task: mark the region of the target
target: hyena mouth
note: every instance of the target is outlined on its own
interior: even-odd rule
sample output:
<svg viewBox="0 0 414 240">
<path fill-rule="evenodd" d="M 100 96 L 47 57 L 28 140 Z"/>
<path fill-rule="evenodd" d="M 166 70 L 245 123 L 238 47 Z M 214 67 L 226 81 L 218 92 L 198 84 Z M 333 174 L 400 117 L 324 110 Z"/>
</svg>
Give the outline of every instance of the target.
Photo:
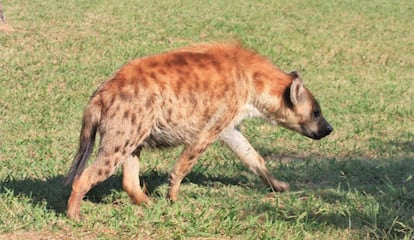
<svg viewBox="0 0 414 240">
<path fill-rule="evenodd" d="M 333 130 L 332 126 L 328 124 L 328 126 L 321 131 L 320 131 L 317 133 L 312 133 L 312 137 L 310 137 L 316 140 L 319 140 L 330 134 Z"/>
<path fill-rule="evenodd" d="M 325 137 L 330 134 L 333 130 L 332 126 L 328 124 L 325 128 L 321 129 L 318 129 L 320 130 L 316 132 L 310 131 L 310 130 L 303 127 L 302 128 L 303 135 L 304 135 L 310 138 L 315 140 L 319 140 Z"/>
</svg>

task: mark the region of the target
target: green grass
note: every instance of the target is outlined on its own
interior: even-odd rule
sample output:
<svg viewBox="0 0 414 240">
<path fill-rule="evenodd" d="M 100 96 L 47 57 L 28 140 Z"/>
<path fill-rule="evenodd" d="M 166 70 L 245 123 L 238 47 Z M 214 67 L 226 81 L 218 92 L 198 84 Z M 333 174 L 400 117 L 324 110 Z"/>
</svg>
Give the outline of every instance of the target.
<svg viewBox="0 0 414 240">
<path fill-rule="evenodd" d="M 410 0 L 392 1 L 322 1 L 171 1 L 51 1 L 3 0 L 1 4 L 9 25 L 0 27 L 0 238 L 31 239 L 201 239 L 412 239 L 414 235 L 414 30 L 414 2 Z M 214 144 L 201 158 L 182 186 L 180 201 L 172 205 L 166 199 L 167 175 L 181 149 L 144 151 L 141 176 L 153 201 L 151 206 L 134 206 L 122 190 L 120 172 L 88 193 L 82 206 L 83 221 L 78 223 L 65 218 L 66 202 L 71 190 L 61 184 L 76 150 L 83 108 L 92 92 L 121 65 L 131 59 L 202 41 L 238 39 L 268 57 L 285 71 L 298 70 L 320 102 L 325 115 L 335 128 L 334 133 L 324 140 L 316 142 L 259 120 L 246 121 L 241 128 L 259 152 L 266 158 L 268 166 L 275 175 L 291 184 L 291 191 L 281 194 L 268 192 L 263 184 L 240 163 L 231 152 L 219 144 Z"/>
</svg>

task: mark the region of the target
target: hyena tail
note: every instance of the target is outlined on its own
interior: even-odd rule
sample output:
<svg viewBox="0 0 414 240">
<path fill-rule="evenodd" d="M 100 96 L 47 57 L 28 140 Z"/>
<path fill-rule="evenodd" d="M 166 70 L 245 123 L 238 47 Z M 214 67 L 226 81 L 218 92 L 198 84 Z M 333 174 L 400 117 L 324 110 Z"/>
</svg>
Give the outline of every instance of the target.
<svg viewBox="0 0 414 240">
<path fill-rule="evenodd" d="M 92 98 L 86 109 L 83 117 L 82 126 L 80 134 L 80 138 L 79 147 L 78 151 L 72 163 L 72 165 L 68 173 L 64 182 L 65 185 L 72 183 L 75 177 L 80 175 L 83 171 L 88 160 L 92 153 L 94 146 L 96 134 L 100 120 L 101 110 L 101 106 L 94 101 L 95 99 Z"/>
</svg>

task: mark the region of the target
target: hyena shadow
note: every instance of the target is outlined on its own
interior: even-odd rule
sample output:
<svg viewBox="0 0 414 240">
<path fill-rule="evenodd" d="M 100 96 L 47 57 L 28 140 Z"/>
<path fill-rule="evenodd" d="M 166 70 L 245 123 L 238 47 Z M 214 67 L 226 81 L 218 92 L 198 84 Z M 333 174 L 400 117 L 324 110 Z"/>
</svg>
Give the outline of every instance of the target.
<svg viewBox="0 0 414 240">
<path fill-rule="evenodd" d="M 183 184 L 190 183 L 208 187 L 217 183 L 226 185 L 243 186 L 249 183 L 248 178 L 244 176 L 233 177 L 220 175 L 212 175 L 207 172 L 199 171 L 195 170 L 189 173 L 183 180 Z M 157 190 L 160 186 L 164 185 L 168 185 L 168 181 L 169 173 L 167 172 L 148 171 L 140 177 L 141 182 L 145 185 L 146 191 L 150 196 L 158 196 L 159 194 Z M 167 197 L 166 195 L 162 197 Z"/>
<path fill-rule="evenodd" d="M 190 183 L 208 187 L 217 183 L 225 185 L 244 186 L 249 184 L 247 177 L 241 176 L 236 177 L 224 176 L 215 176 L 211 175 L 207 172 L 199 171 L 196 170 L 191 172 L 183 179 L 183 184 Z M 167 194 L 157 190 L 162 186 L 167 186 L 168 184 L 169 172 L 158 171 L 154 170 L 150 170 L 142 173 L 140 177 L 141 184 L 150 198 L 167 198 Z M 103 202 L 106 197 L 114 191 L 122 191 L 122 174 L 117 174 L 112 176 L 101 184 L 97 185 L 86 194 L 86 198 L 90 201 L 98 203 Z"/>
<path fill-rule="evenodd" d="M 21 197 L 30 199 L 30 203 L 36 206 L 41 206 L 45 204 L 47 209 L 55 212 L 58 214 L 62 213 L 66 211 L 66 202 L 68 198 L 70 193 L 70 189 L 63 186 L 64 176 L 59 174 L 58 176 L 54 176 L 47 179 L 32 179 L 28 178 L 24 179 L 16 180 L 9 179 L 7 178 L 0 183 L 0 194 L 11 195 L 14 197 Z"/>
<path fill-rule="evenodd" d="M 0 182 L 0 194 L 11 195 L 14 197 L 21 197 L 30 199 L 30 203 L 34 206 L 40 206 L 45 205 L 46 209 L 50 210 L 58 214 L 65 214 L 67 207 L 67 202 L 70 195 L 71 187 L 63 184 L 65 179 L 65 175 L 58 175 L 45 179 L 31 179 L 29 178 L 17 180 L 6 179 L 2 182 Z M 86 199 L 93 202 L 100 202 L 113 191 L 122 188 L 121 183 L 121 176 L 112 176 L 103 184 L 86 195 Z"/>
<path fill-rule="evenodd" d="M 9 195 L 16 197 L 21 197 L 30 199 L 30 203 L 34 206 L 40 206 L 45 205 L 46 208 L 58 214 L 65 214 L 67 207 L 67 202 L 70 195 L 71 186 L 64 186 L 65 175 L 57 175 L 46 179 L 31 179 L 29 178 L 17 180 L 7 178 L 0 182 L 0 194 Z M 122 192 L 122 174 L 115 174 L 102 183 L 93 188 L 86 194 L 85 199 L 92 202 L 97 203 L 105 202 L 105 199 L 114 192 Z M 206 186 L 219 182 L 223 184 L 232 185 L 247 184 L 248 180 L 244 178 L 233 178 L 224 176 L 214 177 L 202 172 L 194 171 L 187 176 L 183 183 L 189 182 Z M 159 172 L 151 170 L 142 173 L 140 177 L 141 181 L 145 186 L 146 190 L 150 197 L 157 197 L 159 194 L 157 190 L 161 185 L 168 185 L 168 172 Z"/>
</svg>

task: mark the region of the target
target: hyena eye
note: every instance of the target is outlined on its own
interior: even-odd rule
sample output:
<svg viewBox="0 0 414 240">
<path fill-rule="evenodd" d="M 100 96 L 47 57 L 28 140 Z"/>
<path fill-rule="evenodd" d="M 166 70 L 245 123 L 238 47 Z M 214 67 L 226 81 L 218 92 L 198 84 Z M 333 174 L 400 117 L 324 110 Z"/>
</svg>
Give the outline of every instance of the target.
<svg viewBox="0 0 414 240">
<path fill-rule="evenodd" d="M 313 116 L 316 118 L 318 118 L 321 114 L 320 110 L 319 109 L 315 109 L 313 112 Z"/>
</svg>

